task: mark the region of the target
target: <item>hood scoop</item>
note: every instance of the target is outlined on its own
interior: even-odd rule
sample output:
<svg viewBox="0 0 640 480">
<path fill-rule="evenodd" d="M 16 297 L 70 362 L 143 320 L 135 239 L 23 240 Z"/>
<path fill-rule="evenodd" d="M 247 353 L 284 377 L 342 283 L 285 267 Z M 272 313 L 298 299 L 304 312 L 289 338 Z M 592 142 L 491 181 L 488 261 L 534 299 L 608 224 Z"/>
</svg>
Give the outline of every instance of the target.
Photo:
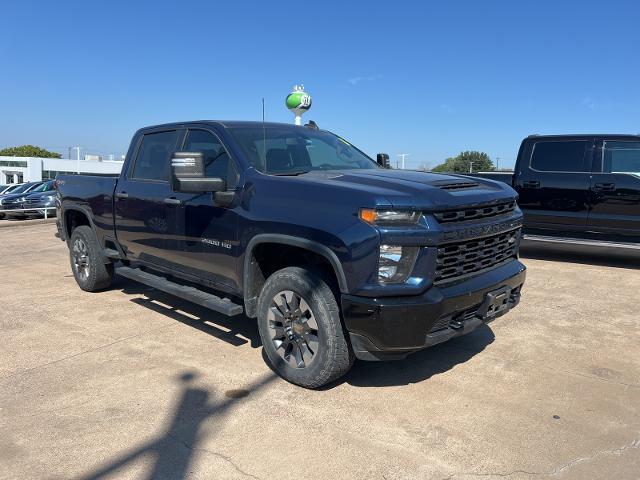
<svg viewBox="0 0 640 480">
<path fill-rule="evenodd" d="M 478 187 L 479 183 L 473 181 L 465 180 L 453 181 L 447 180 L 442 181 L 437 181 L 430 184 L 437 188 L 444 190 L 458 190 Z"/>
</svg>

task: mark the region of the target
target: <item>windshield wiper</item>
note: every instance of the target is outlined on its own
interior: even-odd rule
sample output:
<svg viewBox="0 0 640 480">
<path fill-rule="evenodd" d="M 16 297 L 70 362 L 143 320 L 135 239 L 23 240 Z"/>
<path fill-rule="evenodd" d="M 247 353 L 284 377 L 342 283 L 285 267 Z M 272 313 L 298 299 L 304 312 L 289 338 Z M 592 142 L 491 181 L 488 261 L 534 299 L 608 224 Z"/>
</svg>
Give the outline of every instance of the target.
<svg viewBox="0 0 640 480">
<path fill-rule="evenodd" d="M 308 173 L 311 171 L 296 171 L 294 172 L 287 172 L 271 173 L 271 175 L 280 176 L 295 176 Z"/>
</svg>

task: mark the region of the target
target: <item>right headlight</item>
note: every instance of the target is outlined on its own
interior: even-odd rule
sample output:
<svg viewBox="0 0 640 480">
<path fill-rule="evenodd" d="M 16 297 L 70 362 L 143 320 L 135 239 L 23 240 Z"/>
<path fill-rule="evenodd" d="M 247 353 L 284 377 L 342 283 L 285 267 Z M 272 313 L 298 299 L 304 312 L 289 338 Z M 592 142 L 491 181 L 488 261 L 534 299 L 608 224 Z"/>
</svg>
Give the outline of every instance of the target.
<svg viewBox="0 0 640 480">
<path fill-rule="evenodd" d="M 362 208 L 359 212 L 360 219 L 372 225 L 394 226 L 407 226 L 417 224 L 421 216 L 421 211 L 405 210 L 379 210 L 366 208 Z"/>
<path fill-rule="evenodd" d="M 396 246 L 380 245 L 380 252 L 378 274 L 378 282 L 382 284 L 389 283 L 401 283 L 407 280 L 412 271 L 415 264 L 419 249 L 419 247 Z"/>
</svg>

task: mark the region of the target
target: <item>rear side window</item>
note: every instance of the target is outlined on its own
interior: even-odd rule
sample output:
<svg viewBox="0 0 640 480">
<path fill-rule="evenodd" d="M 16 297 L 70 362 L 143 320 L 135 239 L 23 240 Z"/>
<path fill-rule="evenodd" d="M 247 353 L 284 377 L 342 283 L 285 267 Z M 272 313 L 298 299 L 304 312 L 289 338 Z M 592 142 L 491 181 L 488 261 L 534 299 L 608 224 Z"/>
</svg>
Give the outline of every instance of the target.
<svg viewBox="0 0 640 480">
<path fill-rule="evenodd" d="M 587 172 L 586 157 L 588 141 L 549 141 L 535 143 L 530 165 L 532 169 L 540 171 L 559 172 Z"/>
<path fill-rule="evenodd" d="M 137 156 L 132 177 L 136 179 L 140 179 L 162 181 L 168 181 L 169 177 L 169 165 L 170 155 L 175 151 L 179 133 L 175 130 L 163 132 L 147 134 L 144 135 Z"/>
<path fill-rule="evenodd" d="M 603 166 L 603 172 L 610 173 L 633 173 L 640 174 L 640 142 L 630 142 L 606 141 L 604 145 Z"/>
</svg>

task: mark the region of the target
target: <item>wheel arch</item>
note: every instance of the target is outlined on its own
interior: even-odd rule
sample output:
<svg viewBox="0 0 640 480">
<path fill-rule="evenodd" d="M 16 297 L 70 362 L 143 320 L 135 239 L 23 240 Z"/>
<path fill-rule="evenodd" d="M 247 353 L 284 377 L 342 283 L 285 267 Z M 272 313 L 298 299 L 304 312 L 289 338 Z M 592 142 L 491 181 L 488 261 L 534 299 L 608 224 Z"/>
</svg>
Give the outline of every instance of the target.
<svg viewBox="0 0 640 480">
<path fill-rule="evenodd" d="M 323 258 L 331 268 L 340 292 L 348 292 L 348 286 L 345 273 L 342 264 L 335 253 L 328 247 L 318 242 L 301 237 L 279 234 L 260 234 L 253 237 L 249 242 L 245 251 L 243 269 L 243 291 L 246 315 L 254 318 L 257 314 L 257 299 L 262 285 L 266 279 L 258 279 L 259 274 L 254 253 L 257 247 L 263 244 L 273 244 L 293 247 L 310 252 Z"/>
</svg>

